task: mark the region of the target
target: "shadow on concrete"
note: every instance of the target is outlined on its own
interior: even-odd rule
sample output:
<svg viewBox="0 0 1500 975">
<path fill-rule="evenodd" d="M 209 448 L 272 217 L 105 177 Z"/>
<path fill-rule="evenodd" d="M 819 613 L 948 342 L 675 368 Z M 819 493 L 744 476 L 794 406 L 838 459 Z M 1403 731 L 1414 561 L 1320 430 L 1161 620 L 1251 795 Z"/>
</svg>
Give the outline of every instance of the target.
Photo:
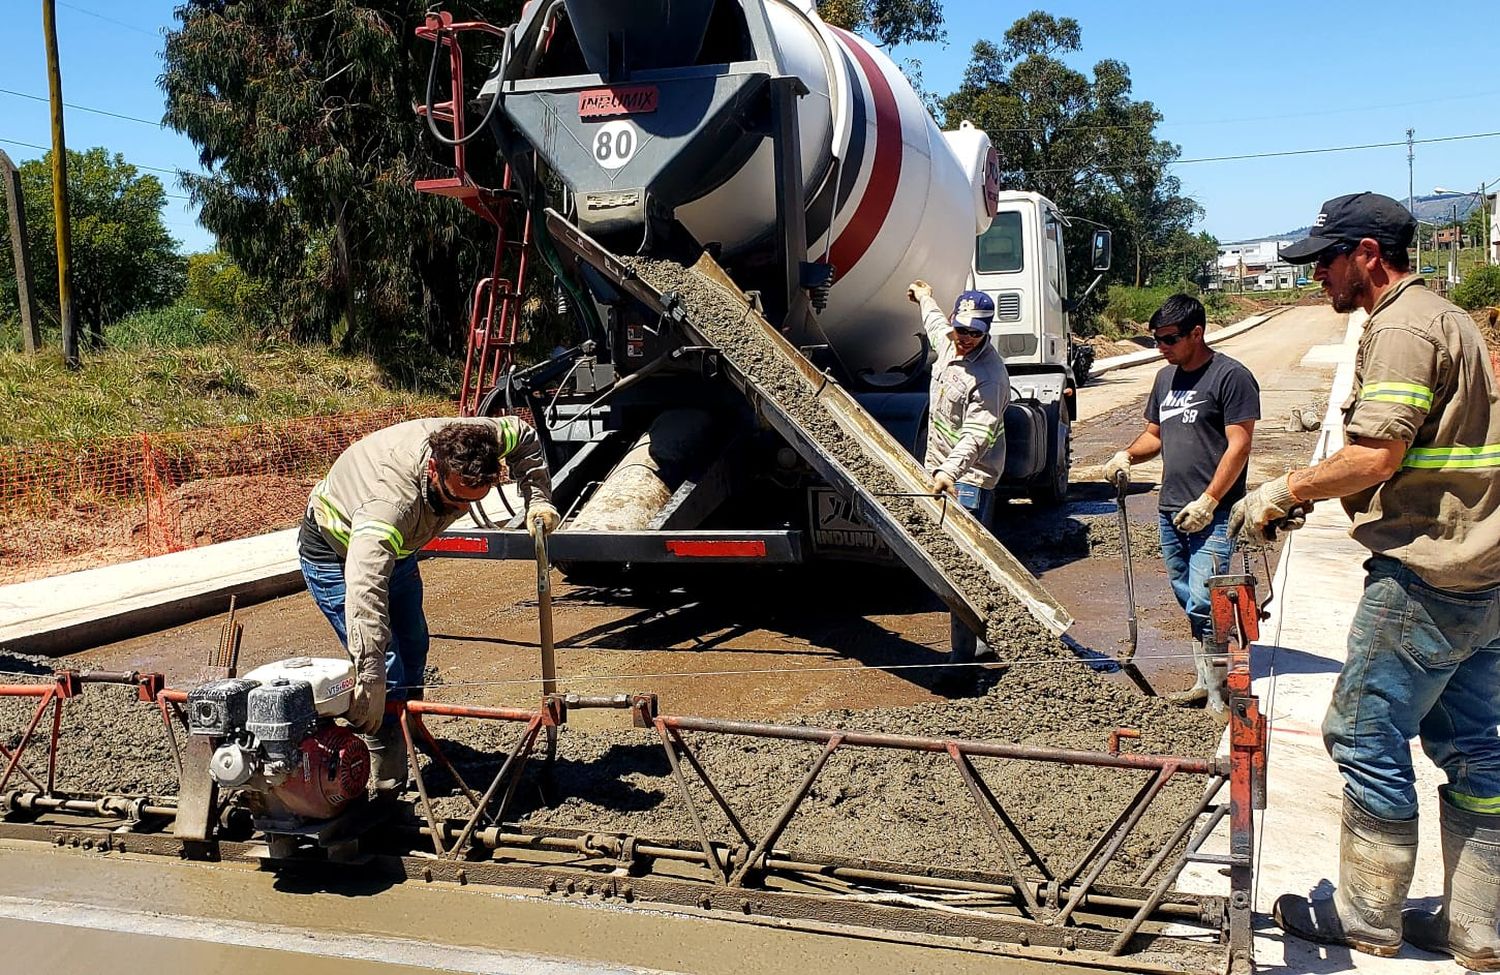
<svg viewBox="0 0 1500 975">
<path fill-rule="evenodd" d="M 1342 660 L 1326 657 L 1293 648 L 1257 645 L 1252 655 L 1251 665 L 1252 679 L 1258 679 L 1273 675 L 1295 675 L 1337 673 L 1342 669 Z"/>
</svg>

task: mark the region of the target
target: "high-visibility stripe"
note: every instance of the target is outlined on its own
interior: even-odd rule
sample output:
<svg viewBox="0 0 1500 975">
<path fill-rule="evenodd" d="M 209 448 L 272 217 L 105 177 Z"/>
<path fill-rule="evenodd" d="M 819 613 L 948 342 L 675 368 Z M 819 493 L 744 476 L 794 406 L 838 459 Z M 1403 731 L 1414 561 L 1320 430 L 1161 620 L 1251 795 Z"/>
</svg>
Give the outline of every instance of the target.
<svg viewBox="0 0 1500 975">
<path fill-rule="evenodd" d="M 502 454 L 507 455 L 516 448 L 519 438 L 519 431 L 514 420 L 508 417 L 502 420 L 501 428 L 502 436 Z"/>
<path fill-rule="evenodd" d="M 1402 461 L 1402 467 L 1412 469 L 1434 469 L 1457 470 L 1492 469 L 1500 468 L 1500 444 L 1487 444 L 1479 446 L 1429 447 L 1408 449 Z"/>
<path fill-rule="evenodd" d="M 359 523 L 353 527 L 352 535 L 371 535 L 379 538 L 389 543 L 393 551 L 399 556 L 409 555 L 411 551 L 405 548 L 404 537 L 400 531 L 390 523 L 372 520 Z"/>
<path fill-rule="evenodd" d="M 1359 400 L 1365 401 L 1390 402 L 1416 406 L 1429 409 L 1433 402 L 1433 393 L 1430 388 L 1419 384 L 1400 382 L 1365 383 L 1361 388 Z"/>
<path fill-rule="evenodd" d="M 327 519 L 327 523 L 321 526 L 341 543 L 347 546 L 350 536 L 348 519 L 339 510 L 325 495 L 315 493 L 312 498 L 323 510 Z"/>
<path fill-rule="evenodd" d="M 998 426 L 991 426 L 987 424 L 975 423 L 966 423 L 963 428 L 963 432 L 976 434 L 985 440 L 987 445 L 993 445 L 998 438 L 999 431 Z"/>
<path fill-rule="evenodd" d="M 930 421 L 933 428 L 937 430 L 950 444 L 957 443 L 960 438 L 958 431 L 956 431 L 944 421 L 935 415 L 930 417 Z"/>
<path fill-rule="evenodd" d="M 1448 798 L 1456 805 L 1465 810 L 1478 813 L 1491 815 L 1500 814 L 1500 796 L 1494 797 L 1477 797 L 1454 791 L 1450 789 L 1447 793 Z"/>
</svg>

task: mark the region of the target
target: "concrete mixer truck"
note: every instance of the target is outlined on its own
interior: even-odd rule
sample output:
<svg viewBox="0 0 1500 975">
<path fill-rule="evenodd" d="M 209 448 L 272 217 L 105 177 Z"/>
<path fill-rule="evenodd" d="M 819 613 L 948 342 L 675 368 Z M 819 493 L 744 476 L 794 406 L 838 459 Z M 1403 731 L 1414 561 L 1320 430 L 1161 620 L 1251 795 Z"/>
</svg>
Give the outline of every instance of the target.
<svg viewBox="0 0 1500 975">
<path fill-rule="evenodd" d="M 434 40 L 434 71 L 446 49 L 453 75 L 450 102 L 439 103 L 431 80 L 425 112 L 434 136 L 456 147 L 456 175 L 419 188 L 523 207 L 532 250 L 558 278 L 560 301 L 577 321 L 580 341 L 536 366 L 506 369 L 474 407 L 478 413 L 529 407 L 548 450 L 565 525 L 554 537 L 555 556 L 571 569 L 691 560 L 793 562 L 818 557 L 889 559 L 889 537 L 861 519 L 846 490 L 830 484 L 721 376 L 714 349 L 691 345 L 671 326 L 671 294 L 660 309 L 637 299 L 614 257 L 704 250 L 827 381 L 838 383 L 919 459 L 924 449 L 930 352 L 905 288 L 919 276 L 948 298 L 969 287 L 991 292 L 998 310 L 991 335 L 1009 366 L 1014 392 L 1005 420 L 1007 457 L 1003 487 L 1044 503 L 1061 501 L 1068 486 L 1069 432 L 1077 386 L 1068 364 L 1070 292 L 1064 250 L 1068 220 L 1051 201 L 1035 193 L 1001 191 L 991 140 L 968 122 L 944 134 L 896 66 L 867 41 L 821 22 L 809 0 L 532 0 L 517 23 L 503 30 L 432 14 L 419 34 Z M 531 558 L 525 535 L 503 531 L 458 533 L 433 545 L 451 556 Z M 500 39 L 501 53 L 472 104 L 464 104 L 460 34 L 481 29 Z M 503 191 L 469 186 L 463 156 L 483 136 L 507 164 Z M 1109 267 L 1109 232 L 1089 231 L 1096 271 Z M 493 505 L 475 515 L 480 527 L 501 527 Z"/>
</svg>

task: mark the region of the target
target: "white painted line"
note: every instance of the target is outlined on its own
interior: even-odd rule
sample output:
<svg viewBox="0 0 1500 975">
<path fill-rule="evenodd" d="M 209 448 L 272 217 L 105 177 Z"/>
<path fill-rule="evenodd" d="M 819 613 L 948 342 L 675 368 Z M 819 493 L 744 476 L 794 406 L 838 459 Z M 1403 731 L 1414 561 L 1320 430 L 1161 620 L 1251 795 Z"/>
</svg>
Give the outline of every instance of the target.
<svg viewBox="0 0 1500 975">
<path fill-rule="evenodd" d="M 0 917 L 26 922 L 268 950 L 308 956 L 383 963 L 472 975 L 673 975 L 660 970 L 560 959 L 446 945 L 406 939 L 346 935 L 310 929 L 149 913 L 15 897 L 0 896 Z"/>
</svg>

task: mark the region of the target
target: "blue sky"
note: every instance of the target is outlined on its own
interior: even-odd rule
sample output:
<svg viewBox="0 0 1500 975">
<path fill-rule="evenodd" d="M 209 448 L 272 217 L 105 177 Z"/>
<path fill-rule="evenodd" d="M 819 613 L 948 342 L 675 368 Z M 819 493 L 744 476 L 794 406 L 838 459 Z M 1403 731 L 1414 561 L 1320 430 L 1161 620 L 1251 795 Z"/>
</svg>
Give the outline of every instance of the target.
<svg viewBox="0 0 1500 975">
<path fill-rule="evenodd" d="M 1420 140 L 1500 131 L 1500 75 L 1493 39 L 1499 16 L 1492 2 L 1465 0 L 1422 6 L 1382 2 L 1233 7 L 1182 0 L 1134 3 L 1064 0 L 1044 5 L 1048 12 L 1080 21 L 1084 50 L 1070 61 L 1084 71 L 1104 57 L 1130 65 L 1136 97 L 1153 101 L 1166 118 L 1158 132 L 1181 145 L 1184 159 L 1402 141 L 1409 126 Z M 1405 146 L 1349 152 L 1181 165 L 1175 171 L 1207 212 L 1202 226 L 1224 240 L 1279 232 L 1308 224 L 1325 198 L 1366 188 L 1404 196 L 1408 182 Z M 161 0 L 56 0 L 65 101 L 146 120 L 159 120 L 164 105 L 157 84 L 163 28 L 172 24 L 173 3 Z M 948 44 L 913 45 L 894 54 L 921 59 L 926 87 L 942 94 L 957 85 L 974 39 L 999 39 L 1012 20 L 1033 8 L 984 0 L 946 0 Z M 197 169 L 196 151 L 187 139 L 157 126 L 69 109 L 66 118 L 68 141 L 75 150 L 101 144 L 143 167 Z M 1438 185 L 1466 189 L 1500 178 L 1500 137 L 1416 146 L 1415 189 L 1420 196 Z M 47 95 L 39 2 L 12 5 L 0 44 L 0 89 L 30 95 Z M 38 156 L 50 139 L 46 104 L 0 92 L 0 146 L 18 162 Z M 165 218 L 187 251 L 211 247 L 173 175 L 155 171 L 174 195 Z"/>
</svg>

